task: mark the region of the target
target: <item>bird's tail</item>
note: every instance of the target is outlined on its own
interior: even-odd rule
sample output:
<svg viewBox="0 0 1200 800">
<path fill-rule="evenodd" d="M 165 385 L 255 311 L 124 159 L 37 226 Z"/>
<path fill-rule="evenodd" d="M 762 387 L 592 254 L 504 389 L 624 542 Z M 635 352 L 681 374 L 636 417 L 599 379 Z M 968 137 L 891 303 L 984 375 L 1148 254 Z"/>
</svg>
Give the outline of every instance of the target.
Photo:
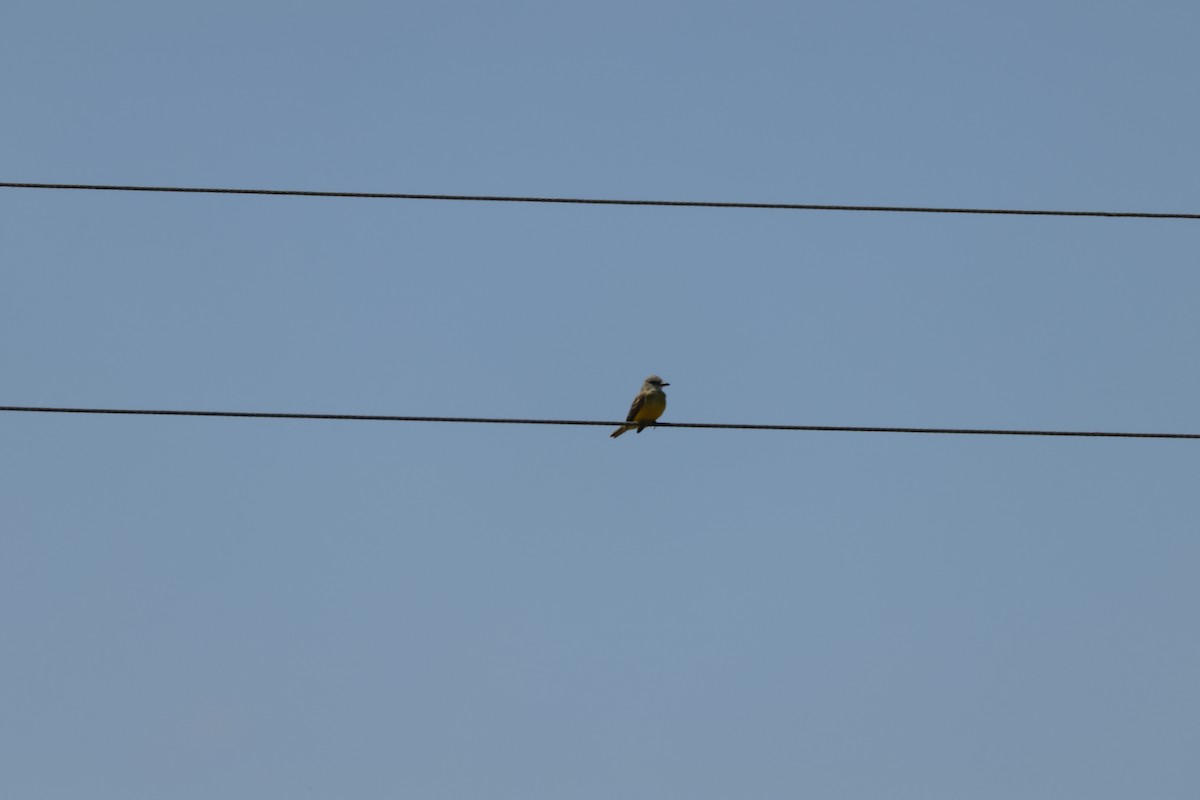
<svg viewBox="0 0 1200 800">
<path fill-rule="evenodd" d="M 617 438 L 626 431 L 632 429 L 628 426 L 622 426 L 610 434 L 610 438 Z"/>
</svg>

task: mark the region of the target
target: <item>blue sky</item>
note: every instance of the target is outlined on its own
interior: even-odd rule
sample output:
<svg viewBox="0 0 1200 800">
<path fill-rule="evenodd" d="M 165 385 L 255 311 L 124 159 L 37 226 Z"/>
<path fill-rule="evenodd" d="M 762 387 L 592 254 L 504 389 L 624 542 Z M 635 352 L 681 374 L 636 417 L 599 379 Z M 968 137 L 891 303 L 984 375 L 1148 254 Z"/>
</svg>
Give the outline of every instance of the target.
<svg viewBox="0 0 1200 800">
<path fill-rule="evenodd" d="M 1200 658 L 1195 443 L 659 429 L 611 441 L 607 429 L 7 414 L 0 414 L 1 793 L 32 798 L 504 797 L 1193 798 L 1200 789 Z M 620 418 L 647 373 L 669 380 L 668 421 L 1198 432 L 1196 222 L 517 205 L 47 191 L 0 189 L 0 404 L 599 419 Z M 0 36 L 0 180 L 361 191 L 1194 212 L 1200 209 L 1195 3 L 644 3 L 110 3 L 42 3 L 8 7 Z"/>
</svg>

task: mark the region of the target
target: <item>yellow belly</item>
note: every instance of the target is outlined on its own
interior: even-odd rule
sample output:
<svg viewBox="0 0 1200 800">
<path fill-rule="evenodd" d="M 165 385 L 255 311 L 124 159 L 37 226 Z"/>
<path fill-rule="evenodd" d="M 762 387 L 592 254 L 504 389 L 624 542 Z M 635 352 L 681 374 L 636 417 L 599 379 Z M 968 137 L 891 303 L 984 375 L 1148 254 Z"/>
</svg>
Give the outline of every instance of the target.
<svg viewBox="0 0 1200 800">
<path fill-rule="evenodd" d="M 664 394 L 646 396 L 643 402 L 642 406 L 634 417 L 633 421 L 643 423 L 656 421 L 664 412 L 666 408 L 666 398 Z"/>
</svg>

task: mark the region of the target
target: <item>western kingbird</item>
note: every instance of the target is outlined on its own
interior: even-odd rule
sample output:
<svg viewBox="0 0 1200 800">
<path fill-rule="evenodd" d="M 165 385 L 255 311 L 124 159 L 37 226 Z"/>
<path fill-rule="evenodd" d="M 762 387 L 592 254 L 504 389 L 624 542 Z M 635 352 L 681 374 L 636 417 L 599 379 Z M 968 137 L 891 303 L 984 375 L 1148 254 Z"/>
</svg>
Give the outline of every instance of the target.
<svg viewBox="0 0 1200 800">
<path fill-rule="evenodd" d="M 636 428 L 639 434 L 649 424 L 655 422 L 666 409 L 666 397 L 663 387 L 670 385 L 657 375 L 651 375 L 645 379 L 641 389 L 634 399 L 627 417 L 627 422 L 634 423 L 622 426 L 611 434 L 611 438 L 616 438 L 626 431 Z"/>
</svg>

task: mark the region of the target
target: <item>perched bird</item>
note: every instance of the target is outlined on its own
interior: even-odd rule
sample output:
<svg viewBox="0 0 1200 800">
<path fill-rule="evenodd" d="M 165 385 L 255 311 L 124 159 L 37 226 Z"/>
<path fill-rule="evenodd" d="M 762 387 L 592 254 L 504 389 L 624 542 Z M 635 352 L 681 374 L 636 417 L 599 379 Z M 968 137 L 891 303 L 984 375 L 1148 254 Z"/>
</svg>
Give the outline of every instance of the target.
<svg viewBox="0 0 1200 800">
<path fill-rule="evenodd" d="M 626 431 L 636 428 L 639 434 L 649 424 L 655 422 L 666 409 L 666 395 L 663 391 L 663 387 L 670 385 L 657 375 L 651 375 L 645 379 L 641 389 L 634 399 L 627 417 L 627 422 L 632 423 L 622 426 L 611 434 L 611 438 L 616 438 Z"/>
</svg>

